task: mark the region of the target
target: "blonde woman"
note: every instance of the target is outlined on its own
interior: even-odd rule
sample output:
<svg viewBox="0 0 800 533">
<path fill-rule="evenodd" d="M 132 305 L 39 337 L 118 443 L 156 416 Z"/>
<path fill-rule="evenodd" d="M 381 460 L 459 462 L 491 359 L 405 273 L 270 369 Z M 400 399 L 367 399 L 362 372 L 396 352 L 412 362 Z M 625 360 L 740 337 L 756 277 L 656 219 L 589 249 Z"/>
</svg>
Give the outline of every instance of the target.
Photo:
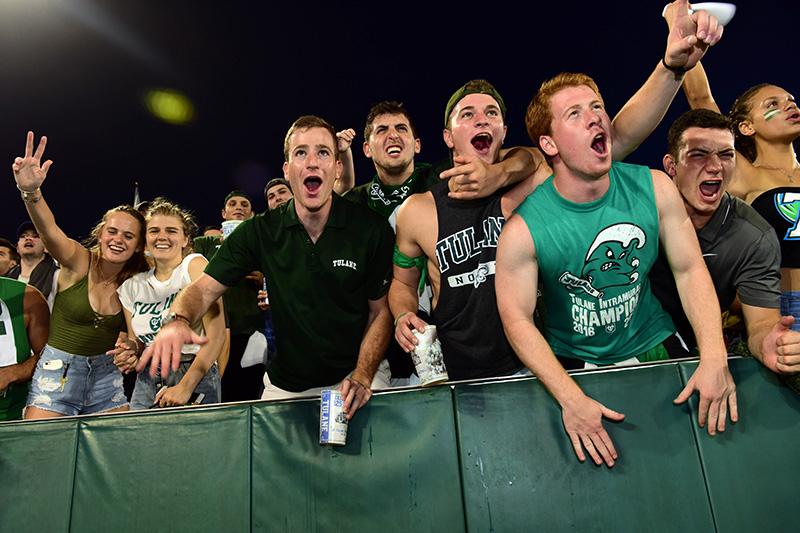
<svg viewBox="0 0 800 533">
<path fill-rule="evenodd" d="M 153 268 L 129 278 L 118 290 L 130 337 L 113 352 L 120 370 L 126 373 L 135 368 L 140 353 L 155 337 L 161 327 L 162 320 L 169 316 L 170 306 L 179 291 L 202 273 L 208 261 L 201 255 L 190 253 L 192 240 L 197 228 L 192 216 L 177 205 L 160 197 L 152 203 L 146 213 L 146 246 L 154 264 Z M 207 335 L 207 342 L 203 344 L 184 344 L 180 367 L 163 380 L 160 375 L 151 378 L 148 367 L 139 373 L 131 400 L 131 410 L 144 409 L 157 405 L 162 407 L 184 405 L 190 401 L 204 404 L 220 402 L 220 380 L 217 362 L 225 336 L 225 325 L 220 301 L 207 311 L 200 322 L 193 326 L 197 335 Z"/>
<path fill-rule="evenodd" d="M 85 246 L 70 238 L 57 226 L 54 216 L 44 199 L 41 187 L 52 164 L 51 160 L 41 163 L 47 140 L 43 136 L 34 152 L 34 132 L 28 132 L 24 156 L 15 158 L 12 168 L 16 183 L 32 222 L 49 252 L 62 265 L 51 317 L 48 342 L 34 372 L 24 418 L 31 419 L 128 410 L 128 402 L 123 390 L 123 378 L 107 351 L 113 348 L 125 323 L 116 290 L 127 278 L 148 268 L 143 252 L 144 240 L 144 221 L 141 215 L 130 206 L 121 206 L 107 211 L 91 233 L 91 237 Z"/>
</svg>

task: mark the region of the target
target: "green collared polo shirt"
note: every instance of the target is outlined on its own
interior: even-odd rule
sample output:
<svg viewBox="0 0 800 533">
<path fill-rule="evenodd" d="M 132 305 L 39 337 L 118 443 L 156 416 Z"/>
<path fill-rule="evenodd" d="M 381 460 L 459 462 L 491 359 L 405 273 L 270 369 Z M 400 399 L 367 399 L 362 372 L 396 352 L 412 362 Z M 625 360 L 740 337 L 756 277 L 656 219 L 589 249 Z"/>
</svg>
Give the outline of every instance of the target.
<svg viewBox="0 0 800 533">
<path fill-rule="evenodd" d="M 367 208 L 333 195 L 331 211 L 324 230 L 316 243 L 312 242 L 296 214 L 294 199 L 275 210 L 265 212 L 243 222 L 224 242 L 204 271 L 225 286 L 233 286 L 251 270 L 261 270 L 266 277 L 277 342 L 277 356 L 267 370 L 271 382 L 279 388 L 294 392 L 335 384 L 355 368 L 369 313 L 368 301 L 380 299 L 387 293 L 390 280 L 394 235 L 386 220 Z"/>
<path fill-rule="evenodd" d="M 249 336 L 255 331 L 259 331 L 263 328 L 264 314 L 257 305 L 257 293 L 260 288 L 248 280 L 243 279 L 227 290 L 223 297 L 223 301 L 227 324 L 231 331 L 231 335 L 240 335 Z M 194 251 L 203 255 L 206 259 L 211 260 L 221 245 L 222 240 L 220 236 L 213 235 L 194 238 L 193 243 Z"/>
</svg>

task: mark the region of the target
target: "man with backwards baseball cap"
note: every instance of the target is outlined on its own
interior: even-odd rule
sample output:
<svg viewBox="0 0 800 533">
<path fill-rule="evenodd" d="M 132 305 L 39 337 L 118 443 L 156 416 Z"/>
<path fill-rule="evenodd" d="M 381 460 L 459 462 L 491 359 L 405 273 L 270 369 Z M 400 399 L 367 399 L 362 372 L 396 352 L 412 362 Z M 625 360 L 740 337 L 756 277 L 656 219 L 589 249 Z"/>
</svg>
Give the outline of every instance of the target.
<svg viewBox="0 0 800 533">
<path fill-rule="evenodd" d="M 58 263 L 47 253 L 36 229 L 30 220 L 26 220 L 17 228 L 17 243 L 16 250 L 20 257 L 19 263 L 7 273 L 6 277 L 17 279 L 35 287 L 42 293 L 51 309 L 55 298 L 59 269 Z"/>
<path fill-rule="evenodd" d="M 267 208 L 271 210 L 275 209 L 287 203 L 293 196 L 290 185 L 289 185 L 288 181 L 282 178 L 274 178 L 267 182 L 264 191 L 264 197 L 267 204 Z"/>
</svg>

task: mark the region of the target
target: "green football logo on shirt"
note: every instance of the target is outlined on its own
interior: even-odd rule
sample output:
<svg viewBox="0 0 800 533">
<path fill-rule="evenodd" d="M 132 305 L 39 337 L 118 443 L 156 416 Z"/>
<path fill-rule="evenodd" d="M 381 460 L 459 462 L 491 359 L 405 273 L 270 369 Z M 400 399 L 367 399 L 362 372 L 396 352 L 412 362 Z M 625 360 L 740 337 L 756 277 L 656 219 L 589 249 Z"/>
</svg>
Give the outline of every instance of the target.
<svg viewBox="0 0 800 533">
<path fill-rule="evenodd" d="M 636 251 L 645 245 L 646 239 L 644 231 L 638 225 L 627 223 L 620 223 L 607 227 L 599 232 L 587 252 L 580 277 L 566 271 L 559 277 L 559 281 L 570 289 L 579 289 L 597 298 L 603 297 L 603 289 L 610 287 L 631 285 L 639 279 L 638 267 L 640 262 L 636 255 Z"/>
</svg>

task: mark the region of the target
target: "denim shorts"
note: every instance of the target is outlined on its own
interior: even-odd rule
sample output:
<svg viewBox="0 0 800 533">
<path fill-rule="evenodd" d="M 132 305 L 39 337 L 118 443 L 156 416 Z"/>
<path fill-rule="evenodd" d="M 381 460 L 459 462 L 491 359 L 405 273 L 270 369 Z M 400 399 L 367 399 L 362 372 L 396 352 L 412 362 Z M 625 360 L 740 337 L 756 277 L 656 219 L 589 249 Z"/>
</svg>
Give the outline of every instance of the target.
<svg viewBox="0 0 800 533">
<path fill-rule="evenodd" d="M 123 376 L 114 364 L 112 357 L 107 355 L 85 356 L 70 354 L 46 345 L 38 362 L 32 380 L 27 405 L 66 415 L 73 415 L 99 413 L 126 406 L 128 402 L 123 389 Z"/>
<path fill-rule="evenodd" d="M 184 376 L 192 364 L 191 360 L 181 362 L 177 370 L 170 372 L 169 376 L 164 380 L 159 373 L 154 378 L 149 375 L 149 366 L 137 375 L 135 387 L 131 399 L 131 410 L 139 410 L 148 409 L 153 406 L 157 392 L 163 387 L 177 384 Z M 213 364 L 195 388 L 194 392 L 205 394 L 200 404 L 220 403 L 220 381 L 217 364 Z"/>
<path fill-rule="evenodd" d="M 795 331 L 800 331 L 800 292 L 796 291 L 788 291 L 782 292 L 780 304 L 782 317 L 790 315 L 795 317 L 795 321 L 791 329 Z"/>
</svg>

